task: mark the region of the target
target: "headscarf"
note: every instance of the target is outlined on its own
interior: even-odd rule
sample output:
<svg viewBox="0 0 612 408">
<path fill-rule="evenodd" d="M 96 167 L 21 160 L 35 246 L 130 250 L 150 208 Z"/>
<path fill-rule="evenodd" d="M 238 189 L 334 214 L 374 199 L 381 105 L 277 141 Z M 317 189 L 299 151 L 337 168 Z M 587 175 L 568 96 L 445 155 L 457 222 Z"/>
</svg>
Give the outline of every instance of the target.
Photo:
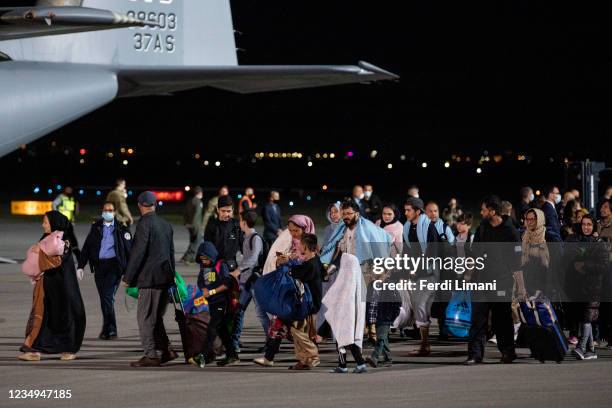
<svg viewBox="0 0 612 408">
<path fill-rule="evenodd" d="M 529 209 L 524 215 L 526 218 L 529 213 L 533 213 L 536 217 L 536 228 L 532 231 L 527 228 L 523 235 L 522 244 L 522 265 L 525 265 L 532 258 L 540 259 L 543 266 L 548 267 L 550 261 L 550 257 L 545 237 L 546 232 L 544 212 L 538 209 Z"/>
<path fill-rule="evenodd" d="M 58 211 L 50 211 L 45 214 L 50 224 L 51 232 L 60 231 L 64 232 L 64 239 L 69 241 L 70 245 L 70 250 L 78 249 L 78 246 L 72 223 L 70 222 L 68 218 Z M 41 240 L 49 234 L 44 233 Z"/>
<path fill-rule="evenodd" d="M 335 207 L 339 212 L 340 210 L 341 203 L 338 201 L 337 202 L 330 204 L 327 209 L 326 213 L 326 217 L 328 221 L 331 225 L 337 226 L 341 221 L 341 219 L 335 222 L 331 219 L 331 211 L 332 207 Z"/>
<path fill-rule="evenodd" d="M 394 216 L 392 220 L 388 223 L 385 222 L 381 217 L 379 221 L 381 222 L 376 224 L 378 225 L 382 228 L 384 228 L 388 225 L 394 224 L 395 223 L 399 220 L 400 216 L 399 211 L 395 205 L 384 205 L 383 208 L 389 208 L 393 210 L 394 214 Z"/>
<path fill-rule="evenodd" d="M 266 274 L 275 270 L 276 270 L 276 252 L 286 253 L 291 252 L 298 252 L 300 240 L 293 239 L 288 229 L 284 229 L 279 235 L 272 245 L 268 253 L 268 256 L 264 265 L 263 274 Z M 288 220 L 304 230 L 305 233 L 313 233 L 314 235 L 315 229 L 314 224 L 310 217 L 303 215 L 294 215 Z"/>
<path fill-rule="evenodd" d="M 304 233 L 315 234 L 315 227 L 313 222 L 311 218 L 305 215 L 294 215 L 289 218 L 288 222 L 290 222 L 296 225 L 302 229 Z M 299 248 L 300 240 L 298 239 L 292 238 L 292 246 L 290 250 L 295 251 Z"/>
</svg>

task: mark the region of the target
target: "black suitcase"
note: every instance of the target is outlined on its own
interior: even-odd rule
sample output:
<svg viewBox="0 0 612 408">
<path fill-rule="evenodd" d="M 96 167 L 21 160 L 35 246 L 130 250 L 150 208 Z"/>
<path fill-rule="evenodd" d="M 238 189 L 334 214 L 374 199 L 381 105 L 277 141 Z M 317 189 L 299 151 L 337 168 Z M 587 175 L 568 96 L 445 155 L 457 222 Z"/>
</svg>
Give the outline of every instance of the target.
<svg viewBox="0 0 612 408">
<path fill-rule="evenodd" d="M 175 316 L 175 320 L 178 325 L 186 364 L 190 359 L 198 356 L 205 351 L 207 343 L 208 332 L 208 328 L 210 321 L 210 316 L 209 312 L 203 312 L 191 314 L 185 313 L 181 302 L 176 299 L 173 292 L 171 297 L 174 304 Z"/>
<path fill-rule="evenodd" d="M 558 323 L 555 323 L 555 325 L 550 327 L 525 327 L 523 332 L 525 341 L 531 352 L 532 357 L 541 362 L 552 361 L 559 363 L 563 361 L 568 350 L 568 342 Z"/>
</svg>

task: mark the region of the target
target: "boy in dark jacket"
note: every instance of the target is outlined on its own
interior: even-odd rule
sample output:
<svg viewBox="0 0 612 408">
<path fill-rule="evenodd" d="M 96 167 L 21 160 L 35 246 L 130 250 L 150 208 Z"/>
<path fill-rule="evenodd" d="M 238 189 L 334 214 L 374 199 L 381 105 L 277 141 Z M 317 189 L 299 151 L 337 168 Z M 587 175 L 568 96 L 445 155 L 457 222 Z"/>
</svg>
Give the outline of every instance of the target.
<svg viewBox="0 0 612 408">
<path fill-rule="evenodd" d="M 229 325 L 233 318 L 232 314 L 228 311 L 229 303 L 229 292 L 232 287 L 232 276 L 230 275 L 228 266 L 219 256 L 218 252 L 214 245 L 210 242 L 204 241 L 200 246 L 196 254 L 196 258 L 200 265 L 200 271 L 198 277 L 198 287 L 202 290 L 204 295 L 208 302 L 211 319 L 209 324 L 207 342 L 204 354 L 206 357 L 206 364 L 214 360 L 214 354 L 212 351 L 212 345 L 217 335 L 219 336 L 226 351 L 226 358 L 217 364 L 223 366 L 232 364 L 239 361 L 238 356 L 233 346 L 229 329 Z"/>
<path fill-rule="evenodd" d="M 376 300 L 372 302 L 371 307 L 375 309 L 376 317 L 376 341 L 371 356 L 367 357 L 366 361 L 372 368 L 378 368 L 380 358 L 383 357 L 383 366 L 392 366 L 392 358 L 389 346 L 389 334 L 391 326 L 399 314 L 401 305 L 401 300 L 397 291 L 386 291 L 388 292 L 375 291 L 374 296 Z"/>
</svg>

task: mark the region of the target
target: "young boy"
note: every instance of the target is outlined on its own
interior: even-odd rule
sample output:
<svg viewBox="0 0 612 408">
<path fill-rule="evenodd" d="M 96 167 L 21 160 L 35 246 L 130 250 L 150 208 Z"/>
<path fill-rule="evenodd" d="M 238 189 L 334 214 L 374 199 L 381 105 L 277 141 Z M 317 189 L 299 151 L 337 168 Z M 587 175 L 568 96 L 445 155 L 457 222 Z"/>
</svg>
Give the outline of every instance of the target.
<svg viewBox="0 0 612 408">
<path fill-rule="evenodd" d="M 228 327 L 233 316 L 228 310 L 228 292 L 231 287 L 233 278 L 230 276 L 229 269 L 225 262 L 218 259 L 218 252 L 215 247 L 211 242 L 205 241 L 199 247 L 196 255 L 196 259 L 200 265 L 200 271 L 198 277 L 198 286 L 202 291 L 208 302 L 211 319 L 209 325 L 207 339 L 207 343 L 204 354 L 206 357 L 205 363 L 208 364 L 214 361 L 214 354 L 212 351 L 213 342 L 218 334 L 226 351 L 226 356 L 224 360 L 218 362 L 217 365 L 222 366 L 229 365 L 240 361 L 233 346 L 230 333 Z"/>
</svg>

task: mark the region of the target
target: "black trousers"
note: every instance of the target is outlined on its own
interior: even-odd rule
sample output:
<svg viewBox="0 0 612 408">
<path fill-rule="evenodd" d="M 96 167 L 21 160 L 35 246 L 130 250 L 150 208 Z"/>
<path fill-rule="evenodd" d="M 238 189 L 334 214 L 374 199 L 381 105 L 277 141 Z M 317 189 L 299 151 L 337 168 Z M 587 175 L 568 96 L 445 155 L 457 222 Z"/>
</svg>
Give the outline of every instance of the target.
<svg viewBox="0 0 612 408">
<path fill-rule="evenodd" d="M 227 306 L 226 302 L 219 302 L 214 304 L 209 305 L 211 319 L 209 325 L 206 351 L 205 354 L 208 358 L 212 355 L 213 345 L 215 339 L 217 335 L 219 336 L 225 349 L 226 357 L 237 357 L 237 354 L 233 346 L 229 325 L 233 323 L 233 315 L 227 311 Z"/>
<path fill-rule="evenodd" d="M 102 334 L 109 335 L 117 335 L 117 330 L 116 318 L 114 308 L 115 296 L 119 286 L 122 274 L 119 268 L 119 265 L 116 258 L 100 260 L 95 270 L 94 277 L 99 296 L 103 320 Z"/>
<path fill-rule="evenodd" d="M 492 330 L 496 336 L 498 349 L 504 355 L 512 356 L 515 354 L 514 337 L 514 330 L 511 306 L 511 302 L 474 302 L 472 305 L 472 325 L 470 329 L 468 345 L 468 358 L 480 361 L 484 358 L 487 339 L 487 335 L 489 312 L 491 313 Z"/>
</svg>

